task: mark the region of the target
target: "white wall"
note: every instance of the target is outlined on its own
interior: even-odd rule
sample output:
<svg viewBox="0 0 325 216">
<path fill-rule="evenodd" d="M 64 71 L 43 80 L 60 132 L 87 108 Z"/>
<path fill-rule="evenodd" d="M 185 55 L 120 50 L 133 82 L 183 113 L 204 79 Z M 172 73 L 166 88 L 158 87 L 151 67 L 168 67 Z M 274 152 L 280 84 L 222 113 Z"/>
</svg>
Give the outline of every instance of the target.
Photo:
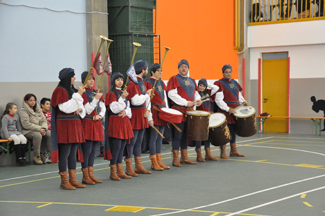
<svg viewBox="0 0 325 216">
<path fill-rule="evenodd" d="M 9 6 L 0 3 L 0 70 L 1 78 L 0 82 L 58 82 L 58 74 L 61 69 L 65 67 L 73 67 L 78 74 L 87 69 L 86 36 L 86 14 L 76 14 L 68 12 L 55 12 L 44 9 L 35 9 L 22 6 Z M 57 0 L 53 1 L 31 0 L 17 0 L 13 1 L 7 0 L 2 0 L 2 2 L 16 5 L 23 4 L 38 7 L 45 7 L 56 10 L 69 10 L 79 12 L 85 12 L 85 0 Z M 80 80 L 79 75 L 76 80 Z"/>
</svg>

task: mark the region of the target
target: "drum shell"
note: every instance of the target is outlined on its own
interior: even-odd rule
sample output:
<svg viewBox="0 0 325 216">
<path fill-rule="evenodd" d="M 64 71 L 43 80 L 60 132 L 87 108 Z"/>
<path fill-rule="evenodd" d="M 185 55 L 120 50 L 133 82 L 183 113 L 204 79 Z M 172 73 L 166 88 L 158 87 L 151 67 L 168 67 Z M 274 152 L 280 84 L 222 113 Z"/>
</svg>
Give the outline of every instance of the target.
<svg viewBox="0 0 325 216">
<path fill-rule="evenodd" d="M 200 115 L 194 115 L 186 113 L 187 119 L 186 118 L 187 130 L 187 136 L 189 140 L 196 141 L 204 141 L 208 140 L 209 136 L 209 120 L 210 114 L 205 116 Z"/>
<path fill-rule="evenodd" d="M 176 114 L 165 112 L 161 110 L 160 109 L 159 115 L 158 113 L 160 119 L 161 119 L 167 122 L 177 123 L 181 123 L 183 118 L 183 114 Z"/>
<path fill-rule="evenodd" d="M 246 117 L 239 117 L 235 116 L 236 128 L 236 133 L 238 136 L 245 137 L 249 137 L 255 135 L 257 132 L 257 128 L 256 123 L 255 112 L 253 115 Z"/>
<path fill-rule="evenodd" d="M 225 145 L 225 144 L 229 143 L 232 137 L 229 129 L 227 125 L 227 121 L 224 121 L 222 124 L 216 127 L 210 127 L 209 130 L 209 140 L 212 145 L 217 146 Z"/>
</svg>

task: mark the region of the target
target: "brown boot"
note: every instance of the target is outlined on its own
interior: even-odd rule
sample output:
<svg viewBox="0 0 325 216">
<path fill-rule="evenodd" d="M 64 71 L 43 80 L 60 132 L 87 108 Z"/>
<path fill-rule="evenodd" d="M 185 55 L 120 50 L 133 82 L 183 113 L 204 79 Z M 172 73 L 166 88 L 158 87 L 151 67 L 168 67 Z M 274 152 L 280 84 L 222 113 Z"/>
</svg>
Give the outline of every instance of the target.
<svg viewBox="0 0 325 216">
<path fill-rule="evenodd" d="M 151 171 L 146 170 L 143 166 L 142 164 L 142 160 L 141 156 L 137 156 L 139 157 L 135 157 L 135 171 L 136 173 L 145 174 L 151 174 Z"/>
<path fill-rule="evenodd" d="M 77 188 L 85 188 L 86 186 L 82 184 L 79 183 L 76 179 L 76 169 L 69 169 L 69 181 L 71 185 Z"/>
<path fill-rule="evenodd" d="M 94 172 L 94 167 L 93 166 L 89 166 L 88 169 L 89 178 L 94 182 L 97 183 L 102 183 L 102 181 L 97 179 L 96 177 L 95 179 Z"/>
<path fill-rule="evenodd" d="M 125 158 L 126 166 L 126 168 L 125 173 L 130 176 L 135 177 L 139 176 L 138 175 L 137 172 L 136 174 L 132 168 L 132 158 Z"/>
<path fill-rule="evenodd" d="M 117 163 L 117 176 L 123 179 L 131 179 L 132 177 L 126 174 L 123 169 L 123 164 L 121 163 Z"/>
<path fill-rule="evenodd" d="M 73 190 L 77 189 L 75 188 L 77 187 L 72 186 L 68 180 L 67 171 L 63 171 L 65 172 L 59 172 L 60 176 L 61 176 L 61 180 L 60 189 Z"/>
<path fill-rule="evenodd" d="M 151 168 L 153 170 L 159 171 L 163 171 L 165 169 L 163 168 L 158 165 L 156 155 L 150 155 L 151 161 L 152 161 Z"/>
<path fill-rule="evenodd" d="M 33 156 L 33 160 L 34 164 L 39 165 L 43 165 L 43 163 L 40 156 L 38 155 L 34 157 Z"/>
<path fill-rule="evenodd" d="M 120 179 L 116 173 L 116 164 L 114 165 L 110 165 L 110 178 L 113 180 L 120 181 Z"/>
<path fill-rule="evenodd" d="M 188 157 L 187 153 L 187 149 L 181 149 L 181 158 L 180 163 L 195 164 L 197 163 L 195 161 L 191 161 Z"/>
<path fill-rule="evenodd" d="M 245 157 L 245 155 L 241 154 L 237 151 L 236 144 L 237 143 L 231 143 L 230 146 L 231 146 L 230 157 Z"/>
<path fill-rule="evenodd" d="M 227 155 L 226 154 L 226 145 L 221 145 L 220 148 L 220 152 L 221 150 L 220 154 L 220 158 L 223 159 L 228 159 Z"/>
<path fill-rule="evenodd" d="M 161 159 L 161 155 L 162 154 L 158 153 L 156 155 L 158 165 L 166 170 L 166 169 L 170 169 L 170 166 L 167 166 L 162 163 Z"/>
<path fill-rule="evenodd" d="M 210 160 L 217 161 L 217 158 L 214 158 L 211 154 L 210 147 L 206 147 L 205 150 L 206 154 L 205 158 L 206 160 Z"/>
<path fill-rule="evenodd" d="M 173 166 L 180 167 L 183 165 L 179 162 L 179 150 L 172 150 L 173 154 L 173 163 L 172 161 Z"/>
<path fill-rule="evenodd" d="M 93 185 L 95 184 L 94 180 L 93 182 L 91 178 L 90 180 L 89 172 L 88 168 L 83 168 L 82 170 L 83 174 L 82 183 L 84 184 Z"/>
<path fill-rule="evenodd" d="M 201 152 L 201 148 L 197 148 L 196 150 L 197 154 L 197 159 L 195 159 L 199 162 L 205 162 L 205 160 L 202 156 Z"/>
</svg>

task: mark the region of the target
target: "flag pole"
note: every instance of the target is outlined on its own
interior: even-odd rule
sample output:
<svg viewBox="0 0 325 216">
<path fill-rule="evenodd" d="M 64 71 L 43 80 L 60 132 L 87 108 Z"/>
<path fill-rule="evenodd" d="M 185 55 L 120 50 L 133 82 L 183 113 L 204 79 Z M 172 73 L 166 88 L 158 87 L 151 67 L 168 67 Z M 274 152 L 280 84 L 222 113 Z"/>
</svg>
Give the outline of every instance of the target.
<svg viewBox="0 0 325 216">
<path fill-rule="evenodd" d="M 141 44 L 136 42 L 133 42 L 134 48 L 134 50 L 131 62 L 131 67 L 133 65 L 136 52 L 137 52 L 138 47 L 141 47 Z M 128 80 L 129 80 L 129 76 L 127 76 L 127 81 L 126 79 L 125 88 L 124 86 L 123 90 L 124 92 L 127 88 Z"/>
</svg>

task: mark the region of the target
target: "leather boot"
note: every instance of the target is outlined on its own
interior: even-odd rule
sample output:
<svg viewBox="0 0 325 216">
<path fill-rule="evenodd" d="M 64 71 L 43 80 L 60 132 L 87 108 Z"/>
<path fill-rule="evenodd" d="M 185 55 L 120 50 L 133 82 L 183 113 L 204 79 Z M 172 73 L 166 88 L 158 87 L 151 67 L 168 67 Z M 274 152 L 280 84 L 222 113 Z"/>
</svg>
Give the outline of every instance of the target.
<svg viewBox="0 0 325 216">
<path fill-rule="evenodd" d="M 221 145 L 220 148 L 220 152 L 221 150 L 220 154 L 220 158 L 223 159 L 228 159 L 227 155 L 226 154 L 226 145 Z"/>
<path fill-rule="evenodd" d="M 156 155 L 150 155 L 151 161 L 152 161 L 151 168 L 153 170 L 159 171 L 163 171 L 165 169 L 163 168 L 158 165 Z"/>
<path fill-rule="evenodd" d="M 110 165 L 110 178 L 113 180 L 120 181 L 120 179 L 116 173 L 116 164 L 114 165 Z"/>
<path fill-rule="evenodd" d="M 25 165 L 22 158 L 21 151 L 21 146 L 19 143 L 18 145 L 14 145 L 14 149 L 16 158 L 16 163 L 20 166 L 21 166 Z"/>
<path fill-rule="evenodd" d="M 162 163 L 161 158 L 161 153 L 157 153 L 156 156 L 158 165 L 166 170 L 166 169 L 170 169 L 170 166 L 167 166 Z"/>
<path fill-rule="evenodd" d="M 71 185 L 77 188 L 85 188 L 86 186 L 87 185 L 80 184 L 76 179 L 76 169 L 69 169 L 69 181 Z"/>
<path fill-rule="evenodd" d="M 245 157 L 245 155 L 241 154 L 237 151 L 236 144 L 237 143 L 231 143 L 230 146 L 231 146 L 230 157 Z"/>
<path fill-rule="evenodd" d="M 67 171 L 63 171 L 65 172 L 59 172 L 60 176 L 61 176 L 61 180 L 60 189 L 73 190 L 77 189 L 75 188 L 77 187 L 72 186 L 68 180 Z"/>
<path fill-rule="evenodd" d="M 181 149 L 181 158 L 180 163 L 195 164 L 197 163 L 195 161 L 191 161 L 188 157 L 187 153 L 187 149 Z"/>
<path fill-rule="evenodd" d="M 25 153 L 26 155 L 27 148 L 27 144 L 20 144 L 21 148 L 21 154 L 23 165 L 27 165 L 28 163 L 26 160 Z"/>
<path fill-rule="evenodd" d="M 95 179 L 94 172 L 94 167 L 93 166 L 89 166 L 88 169 L 89 178 L 94 182 L 97 183 L 102 183 L 102 181 L 97 179 L 96 177 Z"/>
<path fill-rule="evenodd" d="M 34 164 L 39 165 L 43 165 L 43 163 L 41 159 L 40 155 L 36 155 L 38 156 L 33 157 Z"/>
<path fill-rule="evenodd" d="M 135 171 L 136 173 L 145 174 L 151 174 L 151 171 L 146 170 L 143 166 L 142 164 L 142 160 L 141 156 L 137 156 L 136 158 L 135 156 Z"/>
<path fill-rule="evenodd" d="M 82 168 L 83 175 L 82 182 L 84 184 L 93 185 L 95 184 L 94 180 L 93 182 L 89 175 L 89 171 L 88 168 Z"/>
<path fill-rule="evenodd" d="M 117 163 L 117 176 L 123 179 L 131 179 L 132 177 L 126 174 L 123 169 L 123 164 L 121 163 Z"/>
<path fill-rule="evenodd" d="M 132 168 L 132 158 L 125 158 L 126 166 L 126 168 L 125 173 L 130 176 L 135 177 L 139 176 L 138 175 L 137 172 L 136 174 Z"/>
<path fill-rule="evenodd" d="M 173 166 L 180 167 L 182 167 L 182 165 L 179 161 L 179 150 L 172 150 L 173 154 L 173 163 L 172 161 Z"/>
<path fill-rule="evenodd" d="M 205 160 L 202 156 L 201 152 L 201 148 L 197 148 L 196 150 L 197 154 L 197 159 L 195 159 L 199 162 L 205 162 Z"/>
<path fill-rule="evenodd" d="M 205 147 L 206 156 L 205 157 L 206 160 L 210 160 L 217 161 L 217 158 L 214 158 L 211 154 L 210 147 Z"/>
</svg>

